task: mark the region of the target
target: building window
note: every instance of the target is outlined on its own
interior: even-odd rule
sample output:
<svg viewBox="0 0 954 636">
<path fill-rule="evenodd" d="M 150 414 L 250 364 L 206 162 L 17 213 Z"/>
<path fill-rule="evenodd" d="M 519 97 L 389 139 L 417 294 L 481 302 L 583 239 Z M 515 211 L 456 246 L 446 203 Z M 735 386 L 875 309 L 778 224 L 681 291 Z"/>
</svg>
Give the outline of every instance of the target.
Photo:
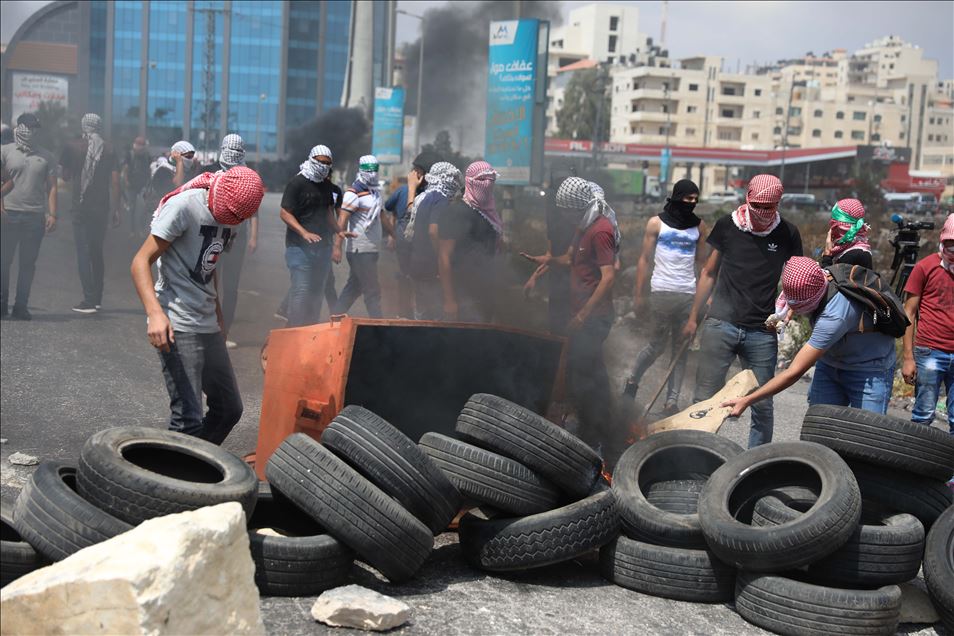
<svg viewBox="0 0 954 636">
<path fill-rule="evenodd" d="M 618 28 L 619 21 L 619 17 L 617 16 L 611 16 L 610 19 L 610 23 L 609 30 L 612 31 L 616 31 Z"/>
<path fill-rule="evenodd" d="M 692 92 L 694 92 L 698 91 L 699 86 L 697 85 L 699 84 L 690 83 L 688 86 L 688 90 Z"/>
<path fill-rule="evenodd" d="M 875 133 L 871 135 L 871 137 L 870 141 L 873 142 L 880 142 L 881 138 L 880 134 L 876 133 Z"/>
<path fill-rule="evenodd" d="M 882 116 L 879 114 L 875 114 L 873 118 L 873 120 L 876 124 L 877 123 L 882 121 Z"/>
<path fill-rule="evenodd" d="M 928 140 L 929 142 L 933 142 L 934 140 L 934 136 L 933 134 L 929 134 L 928 136 Z"/>
<path fill-rule="evenodd" d="M 762 92 L 762 89 L 754 89 L 754 96 L 761 96 Z"/>
<path fill-rule="evenodd" d="M 851 134 L 851 138 L 854 140 L 863 140 L 865 137 L 864 131 L 852 131 Z"/>
<path fill-rule="evenodd" d="M 794 106 L 789 108 L 789 115 L 793 117 L 797 117 L 801 115 L 801 108 L 799 107 L 794 107 Z"/>
<path fill-rule="evenodd" d="M 751 138 L 754 142 L 755 141 L 759 139 L 759 134 L 757 133 L 753 133 L 751 134 Z"/>
<path fill-rule="evenodd" d="M 929 124 L 933 125 L 935 124 L 935 120 L 932 116 L 930 119 L 929 117 Z"/>
<path fill-rule="evenodd" d="M 617 35 L 610 35 L 608 43 L 608 51 L 612 53 L 612 52 L 616 52 L 617 42 Z"/>
<path fill-rule="evenodd" d="M 906 115 L 904 115 L 902 114 L 900 119 L 901 123 L 905 123 L 906 119 Z"/>
<path fill-rule="evenodd" d="M 760 117 L 760 112 L 759 110 L 755 110 L 754 112 L 753 110 L 752 117 L 755 119 L 759 119 Z"/>
<path fill-rule="evenodd" d="M 866 113 L 864 112 L 858 111 L 854 111 L 853 114 L 853 120 L 860 121 L 864 121 L 866 118 Z"/>
<path fill-rule="evenodd" d="M 732 96 L 736 95 L 735 87 L 729 86 L 723 86 L 722 89 L 721 94 L 727 96 Z"/>
<path fill-rule="evenodd" d="M 836 112 L 836 119 L 841 120 L 845 119 L 844 118 L 844 112 L 840 111 Z"/>
<path fill-rule="evenodd" d="M 695 136 L 696 132 L 695 128 L 686 128 L 685 133 L 688 136 Z"/>
<path fill-rule="evenodd" d="M 820 109 L 815 109 L 813 115 L 815 117 L 822 117 L 823 115 L 823 111 Z"/>
<path fill-rule="evenodd" d="M 722 117 L 727 118 L 733 118 L 734 116 L 734 111 L 731 109 L 722 109 L 721 114 Z"/>
<path fill-rule="evenodd" d="M 791 127 L 788 131 L 789 136 L 790 135 L 797 136 L 801 135 L 802 131 L 801 127 Z"/>
<path fill-rule="evenodd" d="M 903 131 L 899 133 L 899 139 L 903 140 L 904 138 L 905 140 L 905 131 L 904 133 Z"/>
<path fill-rule="evenodd" d="M 780 135 L 782 131 L 781 127 L 780 126 L 776 126 L 773 130 L 773 134 L 778 135 Z"/>
<path fill-rule="evenodd" d="M 840 139 L 843 138 L 843 132 L 839 130 L 840 131 L 835 131 L 834 136 L 836 139 Z"/>
<path fill-rule="evenodd" d="M 658 128 L 659 134 L 660 135 L 665 135 L 666 133 L 666 127 L 662 126 Z"/>
<path fill-rule="evenodd" d="M 667 104 L 663 104 L 661 107 L 661 112 L 663 113 L 667 113 L 669 112 Z"/>
<path fill-rule="evenodd" d="M 693 113 L 697 112 L 697 106 L 689 105 L 688 104 L 686 112 L 689 113 Z"/>
<path fill-rule="evenodd" d="M 784 112 L 783 108 L 779 107 L 777 107 L 775 111 L 775 114 L 778 115 L 782 115 Z"/>
<path fill-rule="evenodd" d="M 813 129 L 812 133 L 812 137 L 815 138 L 820 138 L 822 135 L 822 131 L 819 129 Z"/>
</svg>

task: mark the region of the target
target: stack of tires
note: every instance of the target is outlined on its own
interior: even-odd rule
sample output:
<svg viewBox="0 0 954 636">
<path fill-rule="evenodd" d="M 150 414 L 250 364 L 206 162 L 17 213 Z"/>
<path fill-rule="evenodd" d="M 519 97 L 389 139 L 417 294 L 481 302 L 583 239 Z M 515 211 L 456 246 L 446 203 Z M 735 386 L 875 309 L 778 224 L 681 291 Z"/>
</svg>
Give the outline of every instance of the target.
<svg viewBox="0 0 954 636">
<path fill-rule="evenodd" d="M 358 405 L 344 408 L 323 433 L 320 443 L 300 432 L 287 438 L 269 459 L 266 468 L 272 510 L 279 516 L 298 514 L 298 520 L 327 532 L 328 538 L 312 542 L 309 565 L 302 565 L 303 547 L 270 535 L 256 540 L 268 566 L 258 586 L 272 594 L 304 596 L 341 583 L 349 569 L 353 555 L 372 566 L 394 583 L 402 582 L 416 574 L 432 550 L 435 535 L 445 530 L 459 510 L 460 493 L 435 464 L 413 441 L 380 417 Z M 320 585 L 310 575 L 318 568 L 326 574 Z M 264 515 L 252 525 L 269 527 L 273 521 Z"/>
<path fill-rule="evenodd" d="M 533 412 L 501 398 L 486 394 L 475 394 L 467 402 L 457 420 L 456 431 L 461 440 L 434 433 L 424 434 L 419 444 L 458 489 L 467 504 L 478 506 L 467 513 L 459 524 L 459 541 L 464 558 L 474 567 L 489 571 L 507 571 L 531 569 L 569 560 L 597 549 L 613 540 L 619 531 L 615 493 L 601 476 L 602 460 L 587 444 Z"/>
<path fill-rule="evenodd" d="M 726 462 L 742 453 L 742 448 L 729 440 L 702 431 L 680 430 L 659 433 L 634 444 L 621 457 L 614 474 L 613 489 L 617 497 L 622 529 L 621 536 L 601 550 L 601 571 L 605 578 L 621 586 L 650 595 L 686 601 L 712 603 L 732 600 L 736 575 L 735 568 L 719 560 L 707 545 L 700 522 L 699 497 L 711 474 Z"/>
</svg>

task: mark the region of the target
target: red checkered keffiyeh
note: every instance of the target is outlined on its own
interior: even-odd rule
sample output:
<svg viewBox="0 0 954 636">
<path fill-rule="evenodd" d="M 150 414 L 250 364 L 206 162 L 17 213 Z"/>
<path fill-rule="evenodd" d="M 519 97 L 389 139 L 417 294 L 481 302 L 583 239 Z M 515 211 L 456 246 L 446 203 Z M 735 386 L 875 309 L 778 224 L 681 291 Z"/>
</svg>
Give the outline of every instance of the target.
<svg viewBox="0 0 954 636">
<path fill-rule="evenodd" d="M 238 166 L 226 171 L 214 173 L 207 172 L 199 175 L 163 197 L 156 211 L 157 215 L 165 203 L 174 196 L 184 191 L 192 189 L 209 189 L 208 206 L 216 222 L 228 225 L 237 225 L 254 215 L 258 210 L 264 195 L 264 187 L 260 177 L 255 171 L 243 166 Z"/>
<path fill-rule="evenodd" d="M 502 234 L 503 230 L 502 222 L 495 209 L 494 186 L 498 174 L 487 161 L 477 161 L 469 165 L 465 174 L 465 191 L 463 197 L 464 202 L 479 213 L 493 228 L 498 235 Z"/>
<path fill-rule="evenodd" d="M 746 195 L 746 203 L 739 207 L 732 215 L 733 222 L 742 231 L 751 233 L 757 236 L 766 236 L 776 228 L 781 221 L 778 209 L 778 205 L 784 192 L 783 186 L 779 179 L 773 175 L 764 174 L 753 177 L 749 183 Z M 752 203 L 771 207 L 767 209 L 762 209 L 751 207 Z"/>
<path fill-rule="evenodd" d="M 817 262 L 808 257 L 794 256 L 786 263 L 782 275 L 782 289 L 788 304 L 795 313 L 802 314 L 809 314 L 815 310 L 827 292 L 828 279 L 824 271 Z"/>
<path fill-rule="evenodd" d="M 868 231 L 870 227 L 864 223 L 851 238 L 845 239 L 846 235 L 855 227 L 856 223 L 851 223 L 846 220 L 844 214 L 856 220 L 864 219 L 866 212 L 862 202 L 857 199 L 841 199 L 836 204 L 832 212 L 833 216 L 829 222 L 832 246 L 831 251 L 832 256 L 836 257 L 847 251 L 858 249 L 870 252 L 870 246 L 868 242 Z M 835 209 L 841 209 L 841 221 L 834 218 L 836 213 Z"/>
</svg>

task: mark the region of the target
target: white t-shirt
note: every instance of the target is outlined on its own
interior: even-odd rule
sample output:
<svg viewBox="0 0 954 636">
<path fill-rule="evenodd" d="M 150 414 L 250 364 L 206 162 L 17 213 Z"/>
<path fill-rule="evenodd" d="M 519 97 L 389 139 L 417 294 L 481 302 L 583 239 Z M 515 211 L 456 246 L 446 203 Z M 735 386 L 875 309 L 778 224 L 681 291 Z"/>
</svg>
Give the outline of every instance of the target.
<svg viewBox="0 0 954 636">
<path fill-rule="evenodd" d="M 350 187 L 344 192 L 341 209 L 350 214 L 348 221 L 348 231 L 358 233 L 357 238 L 350 238 L 346 240 L 345 251 L 365 253 L 378 252 L 382 237 L 382 230 L 380 216 L 382 205 L 379 192 L 370 190 L 359 192 Z"/>
<path fill-rule="evenodd" d="M 698 226 L 682 230 L 674 229 L 660 219 L 660 230 L 656 246 L 654 268 L 651 280 L 651 292 L 670 292 L 694 294 L 696 289 L 695 258 L 700 235 Z"/>
<path fill-rule="evenodd" d="M 171 198 L 162 206 L 151 225 L 151 234 L 172 243 L 157 262 L 159 276 L 154 288 L 160 304 L 166 312 L 175 331 L 195 333 L 215 333 L 219 331 L 215 308 L 216 294 L 213 276 L 220 254 L 231 246 L 237 228 L 216 222 L 208 207 L 208 191 L 204 189 L 189 189 Z"/>
</svg>

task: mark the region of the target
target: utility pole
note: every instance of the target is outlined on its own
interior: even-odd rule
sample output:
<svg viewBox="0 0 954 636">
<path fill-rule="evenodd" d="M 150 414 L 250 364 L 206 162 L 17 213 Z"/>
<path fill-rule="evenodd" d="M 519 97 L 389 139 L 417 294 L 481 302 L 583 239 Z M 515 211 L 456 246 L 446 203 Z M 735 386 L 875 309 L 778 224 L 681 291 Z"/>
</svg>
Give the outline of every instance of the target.
<svg viewBox="0 0 954 636">
<path fill-rule="evenodd" d="M 780 171 L 780 175 L 779 180 L 784 184 L 786 150 L 787 148 L 787 139 L 791 110 L 791 105 L 795 80 L 795 76 L 793 72 L 788 95 L 787 107 L 786 111 L 782 137 L 782 149 Z"/>
<path fill-rule="evenodd" d="M 203 119 L 203 150 L 208 155 L 214 109 L 215 69 L 215 24 L 218 13 L 224 15 L 230 11 L 226 8 L 196 8 L 190 4 L 190 10 L 195 14 L 203 14 L 206 20 L 203 83 L 203 91 L 205 101 Z M 227 73 L 227 68 L 222 70 Z"/>
</svg>

